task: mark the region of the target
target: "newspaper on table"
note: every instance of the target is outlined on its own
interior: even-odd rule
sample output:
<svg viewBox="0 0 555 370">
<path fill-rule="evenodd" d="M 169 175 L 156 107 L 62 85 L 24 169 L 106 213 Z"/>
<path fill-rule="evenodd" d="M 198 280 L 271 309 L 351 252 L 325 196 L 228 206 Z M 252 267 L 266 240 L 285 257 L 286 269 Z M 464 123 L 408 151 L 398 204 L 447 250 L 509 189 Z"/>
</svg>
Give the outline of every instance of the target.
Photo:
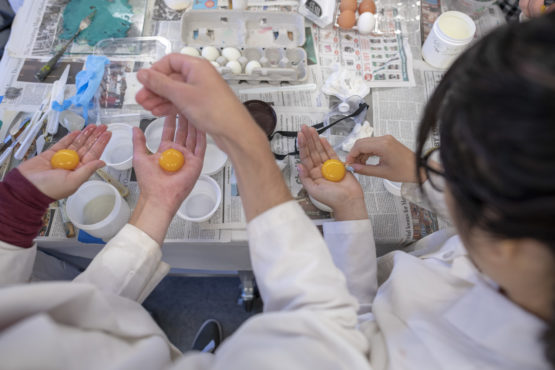
<svg viewBox="0 0 555 370">
<path fill-rule="evenodd" d="M 333 66 L 338 64 L 347 69 L 352 71 L 367 82 L 370 87 L 401 87 L 414 85 L 414 78 L 412 68 L 412 54 L 407 35 L 406 24 L 399 19 L 399 9 L 392 7 L 380 8 L 377 18 L 379 32 L 368 35 L 361 35 L 354 30 L 342 30 L 335 26 L 322 29 L 312 24 L 314 40 L 317 46 L 318 58 L 324 81 L 333 71 Z"/>
</svg>

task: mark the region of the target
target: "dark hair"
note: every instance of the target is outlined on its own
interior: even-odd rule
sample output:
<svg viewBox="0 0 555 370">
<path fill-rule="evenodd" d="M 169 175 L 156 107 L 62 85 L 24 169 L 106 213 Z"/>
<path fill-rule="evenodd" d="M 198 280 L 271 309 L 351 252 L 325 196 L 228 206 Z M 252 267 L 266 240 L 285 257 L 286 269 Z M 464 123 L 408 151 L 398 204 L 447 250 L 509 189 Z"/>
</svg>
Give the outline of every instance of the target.
<svg viewBox="0 0 555 370">
<path fill-rule="evenodd" d="M 497 237 L 505 239 L 532 238 L 543 243 L 555 253 L 555 12 L 527 22 L 502 26 L 483 38 L 459 57 L 445 75 L 426 106 L 419 130 L 416 157 L 422 157 L 426 140 L 438 128 L 441 142 L 440 157 L 444 169 L 446 182 L 457 206 L 457 218 L 465 232 L 477 228 Z M 544 337 L 546 344 L 546 356 L 555 368 L 555 313 Z M 418 161 L 419 175 L 422 164 Z"/>
</svg>

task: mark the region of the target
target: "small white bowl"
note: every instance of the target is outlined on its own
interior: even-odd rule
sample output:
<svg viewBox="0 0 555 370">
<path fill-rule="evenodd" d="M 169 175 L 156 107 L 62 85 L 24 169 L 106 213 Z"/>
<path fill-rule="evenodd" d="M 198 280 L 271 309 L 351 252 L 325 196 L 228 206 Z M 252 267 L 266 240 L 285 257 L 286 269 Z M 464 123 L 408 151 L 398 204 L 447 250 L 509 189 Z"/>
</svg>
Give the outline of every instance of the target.
<svg viewBox="0 0 555 370">
<path fill-rule="evenodd" d="M 178 216 L 183 219 L 194 222 L 201 222 L 209 220 L 219 207 L 222 199 L 222 193 L 217 181 L 206 175 L 200 175 L 200 176 L 188 197 L 183 202 L 177 212 Z"/>
<path fill-rule="evenodd" d="M 108 131 L 112 132 L 112 136 L 105 149 L 100 159 L 104 161 L 108 166 L 118 170 L 126 170 L 132 167 L 133 151 L 132 130 L 132 126 L 125 124 L 110 124 L 108 127 Z"/>
<path fill-rule="evenodd" d="M 402 196 L 401 193 L 402 182 L 394 182 L 383 178 L 383 182 L 385 187 L 392 195 L 400 197 Z"/>
<path fill-rule="evenodd" d="M 152 154 L 157 152 L 161 142 L 162 135 L 165 119 L 167 117 L 162 117 L 156 119 L 150 123 L 147 127 L 145 131 L 146 145 L 148 149 Z"/>
<path fill-rule="evenodd" d="M 225 165 L 227 161 L 227 154 L 218 148 L 211 137 L 207 136 L 207 145 L 204 160 L 203 167 L 201 173 L 207 175 L 212 175 L 218 173 Z"/>
<path fill-rule="evenodd" d="M 317 200 L 311 196 L 309 194 L 309 198 L 315 207 L 324 212 L 333 212 L 333 211 L 330 207 L 323 203 Z"/>
</svg>

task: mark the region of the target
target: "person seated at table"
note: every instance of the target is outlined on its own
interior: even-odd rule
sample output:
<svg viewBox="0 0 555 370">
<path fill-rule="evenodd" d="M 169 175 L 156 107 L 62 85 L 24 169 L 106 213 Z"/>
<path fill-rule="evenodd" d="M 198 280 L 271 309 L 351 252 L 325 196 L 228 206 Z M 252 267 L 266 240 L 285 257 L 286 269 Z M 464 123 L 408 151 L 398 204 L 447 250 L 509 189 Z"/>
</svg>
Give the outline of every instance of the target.
<svg viewBox="0 0 555 370">
<path fill-rule="evenodd" d="M 333 230 L 328 246 L 337 266 L 345 273 L 350 290 L 371 318 L 360 326 L 370 341 L 370 363 L 374 369 L 457 369 L 461 368 L 492 369 L 544 369 L 555 366 L 555 112 L 555 14 L 524 24 L 501 28 L 479 42 L 458 59 L 446 74 L 427 104 L 419 127 L 416 154 L 389 135 L 358 140 L 345 160 L 360 174 L 402 182 L 403 195 L 451 219 L 454 228 L 438 231 L 411 246 L 415 253 L 393 252 L 378 260 L 378 277 L 367 275 L 376 269 L 373 240 L 364 233 L 366 221 L 344 221 L 335 226 L 324 224 L 324 231 Z M 325 180 L 320 171 L 322 162 L 338 157 L 326 140 L 319 137 L 315 129 L 304 126 L 298 138 L 301 159 L 300 180 L 311 196 L 337 210 L 351 198 L 361 198 L 362 190 L 352 174 L 337 184 Z M 440 147 L 425 151 L 427 139 L 439 129 Z M 369 156 L 380 156 L 379 165 L 366 165 Z M 429 159 L 438 150 L 442 165 Z M 376 277 L 382 284 L 376 290 Z"/>
<path fill-rule="evenodd" d="M 277 369 L 488 368 L 546 368 L 537 336 L 548 325 L 540 319 L 550 308 L 552 293 L 547 287 L 554 262 L 551 251 L 543 245 L 544 238 L 507 239 L 506 246 L 523 260 L 507 273 L 506 265 L 494 271 L 503 272 L 503 278 L 487 270 L 503 284 L 514 274 L 503 294 L 489 286 L 465 256 L 464 248 L 456 237 L 443 246 L 454 248 L 437 255 L 432 254 L 427 262 L 400 252 L 392 255 L 393 273 L 378 290 L 377 267 L 371 230 L 361 192 L 334 192 L 347 197 L 334 206 L 339 221 L 325 226 L 325 236 L 335 255 L 343 256 L 345 276 L 336 266 L 321 234 L 293 199 L 273 158 L 266 136 L 215 69 L 203 59 L 173 53 L 137 75 L 145 87 L 137 96 L 137 101 L 156 115 L 174 115 L 176 111 L 198 129 L 211 134 L 218 146 L 228 153 L 235 171 L 247 221 L 252 265 L 264 303 L 264 312 L 249 319 L 212 354 L 192 353 L 181 358 L 141 306 L 131 300 L 137 300 L 150 286 L 159 264 L 159 232 L 146 230 L 145 234 L 129 225 L 137 239 L 123 239 L 120 232 L 96 258 L 86 272 L 74 282 L 21 285 L 0 289 L 0 356 L 3 368 L 98 368 Z M 455 82 L 467 83 L 466 70 L 480 59 L 479 78 L 486 78 L 483 88 L 508 93 L 487 80 L 492 73 L 498 83 L 517 83 L 514 94 L 520 97 L 531 87 L 536 100 L 553 91 L 542 57 L 551 50 L 548 41 L 534 41 L 538 33 L 555 35 L 553 19 L 544 18 L 516 27 L 501 28 L 476 44 L 447 75 L 431 102 L 433 109 L 444 96 L 459 102 Z M 157 231 L 164 228 L 175 211 L 167 199 L 182 200 L 175 192 L 175 182 L 165 196 L 147 190 L 138 214 L 154 212 Z M 541 297 L 533 297 L 537 305 L 531 309 L 513 297 L 515 281 L 527 284 L 534 279 Z M 539 50 L 531 59 L 515 53 L 516 62 L 528 61 L 535 68 L 498 69 L 507 59 L 494 56 L 512 55 L 523 44 Z M 536 118 L 553 113 L 526 94 L 523 107 Z M 509 256 L 501 252 L 499 243 L 493 241 L 480 252 L 489 257 L 488 247 L 500 253 L 493 253 L 494 260 L 504 264 Z M 537 187 L 549 180 L 551 173 L 532 184 L 531 195 L 537 195 Z M 143 136 L 138 134 L 136 154 L 145 155 Z M 454 170 L 446 174 L 449 191 L 458 199 L 451 176 Z M 135 158 L 137 167 L 142 163 L 154 172 L 156 166 L 146 159 Z M 465 91 L 462 97 L 482 97 L 481 103 L 493 97 Z M 540 229 L 545 215 L 542 211 L 534 216 Z M 135 269 L 136 254 L 148 269 Z M 549 164 L 542 160 L 530 170 L 539 171 Z M 547 127 L 541 141 L 554 140 Z M 351 259 L 352 247 L 361 252 L 356 260 Z M 550 154 L 551 147 L 533 146 Z M 538 255 L 533 261 L 527 259 L 532 252 Z M 142 250 L 154 248 L 150 257 Z M 489 258 L 475 258 L 482 265 Z M 521 74 L 525 72 L 532 75 L 529 81 Z M 467 137 L 460 137 L 463 150 Z M 475 293 L 484 300 L 475 302 Z M 520 305 L 535 313 L 527 314 Z M 484 334 L 483 326 L 493 330 Z M 305 157 L 303 166 L 311 166 Z M 525 244 L 531 251 L 520 250 Z M 554 188 L 548 184 L 542 191 Z M 433 284 L 422 285 L 422 279 Z"/>
</svg>

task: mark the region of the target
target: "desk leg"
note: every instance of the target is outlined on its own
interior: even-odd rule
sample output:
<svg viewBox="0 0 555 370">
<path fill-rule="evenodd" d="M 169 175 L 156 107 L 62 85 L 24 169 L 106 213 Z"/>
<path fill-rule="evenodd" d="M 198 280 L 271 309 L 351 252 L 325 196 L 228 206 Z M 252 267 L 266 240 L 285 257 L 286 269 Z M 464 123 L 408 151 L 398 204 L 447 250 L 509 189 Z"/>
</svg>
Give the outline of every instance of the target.
<svg viewBox="0 0 555 370">
<path fill-rule="evenodd" d="M 256 283 L 254 275 L 252 271 L 238 271 L 240 282 L 239 289 L 240 287 L 240 297 L 238 301 L 239 304 L 242 305 L 246 312 L 251 312 L 257 294 L 256 289 Z"/>
</svg>

